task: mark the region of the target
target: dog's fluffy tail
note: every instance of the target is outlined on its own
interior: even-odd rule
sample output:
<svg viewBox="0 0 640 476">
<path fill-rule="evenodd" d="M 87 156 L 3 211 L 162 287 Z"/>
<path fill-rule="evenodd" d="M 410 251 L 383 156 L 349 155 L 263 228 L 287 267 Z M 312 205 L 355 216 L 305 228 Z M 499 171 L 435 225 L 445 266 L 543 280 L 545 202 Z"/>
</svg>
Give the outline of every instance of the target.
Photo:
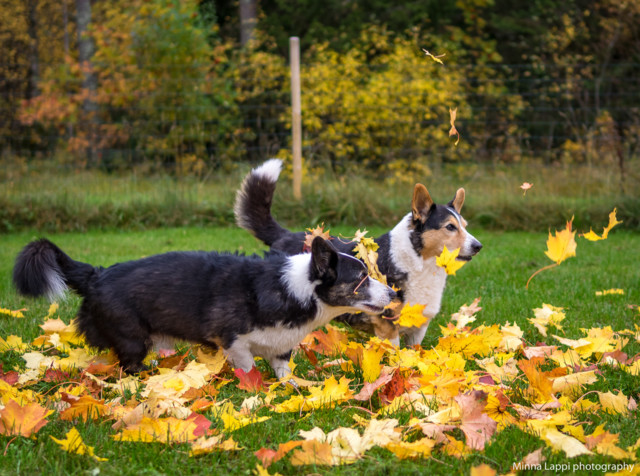
<svg viewBox="0 0 640 476">
<path fill-rule="evenodd" d="M 269 246 L 283 236 L 291 233 L 276 222 L 271 214 L 271 205 L 277 182 L 282 166 L 282 161 L 278 159 L 270 159 L 250 172 L 245 178 L 236 196 L 234 211 L 237 225 L 249 231 L 257 238 Z"/>
<path fill-rule="evenodd" d="M 35 297 L 46 295 L 48 299 L 52 301 L 59 297 L 63 296 L 68 287 L 74 289 L 81 295 L 85 295 L 88 289 L 90 277 L 96 272 L 96 268 L 88 264 L 73 260 L 48 239 L 39 239 L 28 244 L 17 257 L 13 271 L 13 282 L 20 294 Z"/>
</svg>

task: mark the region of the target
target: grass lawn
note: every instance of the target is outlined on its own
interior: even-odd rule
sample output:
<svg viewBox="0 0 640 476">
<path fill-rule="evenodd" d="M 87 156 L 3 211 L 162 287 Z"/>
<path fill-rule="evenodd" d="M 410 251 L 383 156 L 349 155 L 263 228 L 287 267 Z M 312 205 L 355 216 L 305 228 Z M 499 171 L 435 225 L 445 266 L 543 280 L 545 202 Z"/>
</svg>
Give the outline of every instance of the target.
<svg viewBox="0 0 640 476">
<path fill-rule="evenodd" d="M 440 315 L 433 321 L 422 346 L 426 349 L 437 347 L 452 313 L 481 296 L 481 310 L 471 328 L 516 322 L 523 331 L 524 347 L 539 344 L 559 345 L 552 334 L 576 340 L 585 336 L 581 329 L 612 327 L 614 331 L 634 330 L 640 319 L 640 273 L 638 263 L 640 234 L 615 229 L 606 241 L 594 242 L 578 239 L 577 256 L 535 277 L 527 291 L 524 284 L 533 272 L 551 262 L 544 255 L 547 233 L 470 231 L 485 245 L 481 253 L 449 279 Z M 353 416 L 367 418 L 385 406 L 377 396 L 366 402 L 350 400 L 332 408 L 322 408 L 308 412 L 276 413 L 266 404 L 257 410 L 259 416 L 270 416 L 269 420 L 226 433 L 245 449 L 238 451 L 218 451 L 199 457 L 188 457 L 189 445 L 114 441 L 113 419 L 104 418 L 87 422 L 62 420 L 54 396 L 58 388 L 68 384 L 43 378 L 24 387 L 39 393 L 41 405 L 57 410 L 48 417 L 49 422 L 31 438 L 0 436 L 0 474 L 251 474 L 259 461 L 253 453 L 262 448 L 278 449 L 278 444 L 300 439 L 299 431 L 319 427 L 326 433 L 336 428 L 357 426 Z M 568 458 L 564 452 L 554 452 L 545 442 L 516 424 L 496 432 L 482 451 L 472 451 L 464 457 L 457 457 L 438 445 L 427 458 L 400 459 L 386 449 L 375 446 L 353 465 L 295 467 L 288 456 L 268 467 L 269 473 L 372 474 L 468 474 L 471 468 L 485 463 L 503 475 L 530 453 L 543 447 L 542 471 L 530 471 L 530 474 L 556 474 L 560 464 L 619 464 L 632 461 L 598 454 Z M 253 253 L 264 249 L 246 232 L 233 228 L 179 228 L 134 232 L 98 232 L 51 234 L 47 236 L 75 259 L 102 266 L 171 250 L 240 250 Z M 640 377 L 601 363 L 602 355 L 594 353 L 587 362 L 598 363 L 597 379 L 568 397 L 575 401 L 578 395 L 597 405 L 573 411 L 573 424 L 580 423 L 585 435 L 591 435 L 599 425 L 612 434 L 620 435 L 616 446 L 625 449 L 640 439 L 637 409 L 621 413 L 597 411 L 598 392 L 622 392 L 626 397 L 639 399 Z M 27 343 L 43 333 L 39 327 L 50 305 L 43 299 L 31 300 L 17 296 L 11 285 L 11 271 L 16 253 L 38 234 L 24 232 L 0 236 L 0 307 L 14 310 L 26 308 L 24 320 L 0 314 L 0 338 L 16 335 Z M 361 371 L 333 366 L 316 372 L 303 352 L 295 357 L 297 376 L 322 381 L 334 374 L 351 378 L 350 388 L 357 393 L 364 383 Z M 548 337 L 543 337 L 527 319 L 534 317 L 533 309 L 545 303 L 566 308 L 561 330 L 551 328 Z M 98 462 L 89 457 L 63 452 L 50 436 L 60 439 L 74 426 L 87 444 L 108 461 Z M 425 418 L 417 410 L 401 408 L 390 415 L 398 420 L 408 442 L 425 436 L 409 428 L 412 417 Z M 219 388 L 216 403 L 227 399 L 237 408 L 252 393 L 236 388 L 237 380 Z M 527 397 L 528 380 L 521 373 L 511 386 L 504 388 L 512 403 L 531 404 Z M 4 372 L 25 370 L 21 351 L 0 351 Z M 60 303 L 59 315 L 67 324 L 75 315 L 79 301 L 74 297 Z M 633 334 L 623 351 L 630 357 L 640 353 L 640 345 Z M 219 415 L 212 409 L 201 412 L 213 422 L 212 428 L 222 428 Z M 625 294 L 596 296 L 596 291 L 621 288 Z M 467 359 L 464 370 L 469 372 L 480 369 L 474 358 Z M 353 235 L 354 228 L 332 228 L 332 234 Z M 280 390 L 271 405 L 276 405 L 290 397 Z M 273 381 L 267 365 L 259 361 L 259 369 Z M 0 387 L 3 405 L 9 400 L 7 387 Z M 465 441 L 459 429 L 448 433 L 459 441 Z M 578 470 L 577 474 L 602 474 L 601 470 Z M 321 364 L 335 358 L 318 354 Z M 126 392 L 122 402 L 137 396 Z M 118 395 L 103 395 L 107 401 Z M 373 236 L 383 230 L 369 230 Z M 353 337 L 364 343 L 362 335 Z"/>
</svg>

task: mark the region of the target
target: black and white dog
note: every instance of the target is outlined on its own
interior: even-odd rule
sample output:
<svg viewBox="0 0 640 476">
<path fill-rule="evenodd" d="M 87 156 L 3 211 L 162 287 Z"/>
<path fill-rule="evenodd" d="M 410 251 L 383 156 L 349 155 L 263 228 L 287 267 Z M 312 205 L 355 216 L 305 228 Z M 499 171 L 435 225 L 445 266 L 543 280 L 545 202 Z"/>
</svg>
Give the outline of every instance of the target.
<svg viewBox="0 0 640 476">
<path fill-rule="evenodd" d="M 380 338 L 387 338 L 395 344 L 399 344 L 399 333 L 404 335 L 406 344 L 410 346 L 421 344 L 429 322 L 439 311 L 447 277 L 445 270 L 436 265 L 436 259 L 442 252 L 445 244 L 449 250 L 460 249 L 458 260 L 469 260 L 482 249 L 481 243 L 466 231 L 467 223 L 460 214 L 465 198 L 464 188 L 458 189 L 454 198 L 446 205 L 435 204 L 424 184 L 415 184 L 410 210 L 391 231 L 374 239 L 378 246 L 378 267 L 387 277 L 388 282 L 401 290 L 397 294 L 405 304 L 426 304 L 423 314 L 428 320 L 422 327 L 399 328 L 388 320 L 374 315 L 340 316 L 352 325 L 375 333 Z M 305 238 L 305 232 L 293 232 L 282 227 L 271 215 L 272 201 L 282 164 L 279 159 L 271 159 L 251 171 L 245 178 L 237 194 L 234 210 L 237 224 L 273 249 L 292 254 L 302 251 Z M 334 239 L 332 243 L 342 252 L 353 253 L 355 244 Z"/>
<path fill-rule="evenodd" d="M 103 349 L 113 348 L 125 370 L 131 373 L 143 370 L 143 361 L 155 339 L 169 337 L 222 348 L 234 366 L 249 372 L 254 364 L 254 355 L 268 360 L 279 379 L 288 374 L 291 351 L 311 331 L 343 313 L 361 311 L 378 314 L 396 295 L 392 289 L 368 277 L 366 267 L 352 256 L 338 252 L 330 243 L 319 237 L 313 241 L 311 253 L 288 256 L 282 253 L 270 252 L 264 258 L 212 252 L 172 252 L 116 264 L 106 269 L 74 260 L 46 238 L 31 242 L 18 255 L 13 272 L 14 284 L 21 294 L 32 296 L 46 295 L 51 299 L 62 296 L 69 287 L 83 297 L 78 316 L 78 326 L 90 345 Z"/>
</svg>

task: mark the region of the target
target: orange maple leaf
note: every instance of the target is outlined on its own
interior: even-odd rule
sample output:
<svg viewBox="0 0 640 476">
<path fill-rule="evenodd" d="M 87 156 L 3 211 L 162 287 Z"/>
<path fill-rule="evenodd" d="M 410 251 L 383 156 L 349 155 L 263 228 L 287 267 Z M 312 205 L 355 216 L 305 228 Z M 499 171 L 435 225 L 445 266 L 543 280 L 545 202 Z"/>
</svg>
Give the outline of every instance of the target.
<svg viewBox="0 0 640 476">
<path fill-rule="evenodd" d="M 22 406 L 13 400 L 8 400 L 5 405 L 4 409 L 0 410 L 0 434 L 8 436 L 12 436 L 17 435 L 26 437 L 30 437 L 36 433 L 49 422 L 45 418 L 54 412 L 52 410 L 48 410 L 36 403 L 30 403 Z"/>
<path fill-rule="evenodd" d="M 303 246 L 303 251 L 307 252 L 311 250 L 311 245 L 314 239 L 319 236 L 326 240 L 332 240 L 333 238 L 330 234 L 330 230 L 324 231 L 324 223 L 323 223 L 315 228 L 308 228 L 305 234 L 305 240 Z"/>
<path fill-rule="evenodd" d="M 76 419 L 80 419 L 85 422 L 90 419 L 94 420 L 109 414 L 109 408 L 104 404 L 104 400 L 97 400 L 89 395 L 85 395 L 78 397 L 65 392 L 62 392 L 62 400 L 72 405 L 60 414 L 60 419 L 70 421 Z"/>
<path fill-rule="evenodd" d="M 292 455 L 290 459 L 291 464 L 295 466 L 308 465 L 332 465 L 333 461 L 332 448 L 330 444 L 326 442 L 320 442 L 316 440 L 309 440 L 301 442 L 300 449 L 297 449 Z"/>
<path fill-rule="evenodd" d="M 304 441 L 287 441 L 289 442 L 279 444 L 278 451 L 267 448 L 263 448 L 253 453 L 261 462 L 264 467 L 267 468 L 272 464 L 280 460 L 288 453 L 293 449 L 302 445 Z"/>
<path fill-rule="evenodd" d="M 348 335 L 335 326 L 328 325 L 326 326 L 327 332 L 320 330 L 314 331 L 305 338 L 305 343 L 309 343 L 309 347 L 312 350 L 324 355 L 334 355 L 339 354 L 342 350 L 342 346 L 348 342 Z"/>
<path fill-rule="evenodd" d="M 450 123 L 451 127 L 449 131 L 449 135 L 450 137 L 454 135 L 458 136 L 457 137 L 455 144 L 457 146 L 460 140 L 460 135 L 455 126 L 455 122 L 457 113 L 457 108 L 451 109 L 452 108 L 449 109 L 450 115 Z"/>
</svg>

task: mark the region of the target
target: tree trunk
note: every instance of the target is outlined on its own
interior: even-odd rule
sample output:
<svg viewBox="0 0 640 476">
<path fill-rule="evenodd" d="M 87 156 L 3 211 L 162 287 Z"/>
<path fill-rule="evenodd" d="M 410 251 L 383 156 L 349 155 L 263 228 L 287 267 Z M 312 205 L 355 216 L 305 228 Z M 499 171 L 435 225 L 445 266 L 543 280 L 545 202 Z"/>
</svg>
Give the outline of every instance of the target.
<svg viewBox="0 0 640 476">
<path fill-rule="evenodd" d="M 27 20 L 28 26 L 28 33 L 30 41 L 29 62 L 29 99 L 39 95 L 39 89 L 38 85 L 39 79 L 39 61 L 38 48 L 39 44 L 38 39 L 38 29 L 37 14 L 38 0 L 29 0 L 27 3 L 27 12 L 28 16 Z"/>
<path fill-rule="evenodd" d="M 257 0 L 239 0 L 240 32 L 240 40 L 241 46 L 245 46 L 250 40 L 254 38 L 254 32 L 257 22 Z"/>
<path fill-rule="evenodd" d="M 88 33 L 88 28 L 91 21 L 91 0 L 76 0 L 76 9 L 78 41 L 79 60 L 83 74 L 82 88 L 89 93 L 83 103 L 82 108 L 88 143 L 87 152 L 87 166 L 93 166 L 97 164 L 98 156 L 95 146 L 95 142 L 97 135 L 97 106 L 94 100 L 97 88 L 97 81 L 92 69 L 91 61 L 94 51 L 93 43 Z"/>
</svg>

